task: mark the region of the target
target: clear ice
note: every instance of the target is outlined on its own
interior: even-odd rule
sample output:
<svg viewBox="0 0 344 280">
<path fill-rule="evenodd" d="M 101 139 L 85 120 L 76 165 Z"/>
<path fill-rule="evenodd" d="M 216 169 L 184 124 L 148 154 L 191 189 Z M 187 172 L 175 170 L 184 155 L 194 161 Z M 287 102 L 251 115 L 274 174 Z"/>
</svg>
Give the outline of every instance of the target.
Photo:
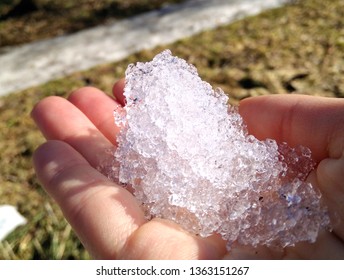
<svg viewBox="0 0 344 280">
<path fill-rule="evenodd" d="M 115 153 L 116 164 L 112 168 L 118 181 L 132 188 L 134 194 L 141 203 L 148 218 L 157 217 L 173 220 L 188 231 L 205 237 L 218 232 L 229 246 L 234 242 L 247 245 L 290 246 L 300 241 L 315 242 L 320 228 L 329 226 L 329 220 L 326 209 L 322 204 L 320 192 L 304 179 L 314 167 L 310 150 L 305 147 L 290 148 L 286 143 L 277 144 L 275 140 L 269 139 L 261 142 L 248 133 L 244 123 L 236 108 L 227 104 L 228 98 L 221 89 L 213 90 L 209 84 L 201 80 L 195 67 L 189 64 L 185 60 L 172 56 L 170 51 L 166 50 L 155 57 L 151 62 L 131 64 L 126 71 L 126 83 L 124 92 L 127 106 L 115 108 L 115 121 L 121 128 L 118 138 L 118 147 Z"/>
</svg>

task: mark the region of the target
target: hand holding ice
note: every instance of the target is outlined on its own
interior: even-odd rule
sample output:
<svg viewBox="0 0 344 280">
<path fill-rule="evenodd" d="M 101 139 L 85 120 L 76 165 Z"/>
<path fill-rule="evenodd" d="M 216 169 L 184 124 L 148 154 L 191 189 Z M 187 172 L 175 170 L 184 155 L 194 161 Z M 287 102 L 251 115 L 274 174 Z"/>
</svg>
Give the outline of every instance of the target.
<svg viewBox="0 0 344 280">
<path fill-rule="evenodd" d="M 205 237 L 217 231 L 230 244 L 236 240 L 243 244 L 288 246 L 304 240 L 314 242 L 321 227 L 328 227 L 329 221 L 326 210 L 321 203 L 321 196 L 305 178 L 314 167 L 309 149 L 302 147 L 293 149 L 284 144 L 279 145 L 273 140 L 259 141 L 248 133 L 241 117 L 235 108 L 227 106 L 227 96 L 220 90 L 214 91 L 210 85 L 200 79 L 195 68 L 181 59 L 172 56 L 169 51 L 164 51 L 149 62 L 129 66 L 126 72 L 126 84 L 124 93 L 127 103 L 124 109 L 115 110 L 116 123 L 122 127 L 118 139 L 118 146 L 115 156 L 119 166 L 115 167 L 120 182 L 131 185 L 149 217 L 159 217 L 173 220 L 189 231 Z"/>
</svg>

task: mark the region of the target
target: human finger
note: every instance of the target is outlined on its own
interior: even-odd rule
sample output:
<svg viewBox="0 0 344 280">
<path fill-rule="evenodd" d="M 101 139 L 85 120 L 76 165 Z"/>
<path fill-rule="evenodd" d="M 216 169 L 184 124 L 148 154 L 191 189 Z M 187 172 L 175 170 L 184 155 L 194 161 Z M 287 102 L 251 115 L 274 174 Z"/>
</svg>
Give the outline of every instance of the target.
<svg viewBox="0 0 344 280">
<path fill-rule="evenodd" d="M 87 159 L 90 164 L 95 167 L 104 162 L 106 156 L 111 156 L 106 153 L 113 148 L 113 146 L 110 141 L 106 139 L 102 133 L 97 128 L 80 110 L 67 100 L 60 97 L 52 96 L 44 99 L 37 104 L 32 111 L 31 115 L 44 136 L 49 140 L 59 140 L 64 141 L 70 145 Z"/>
<path fill-rule="evenodd" d="M 320 162 L 317 169 L 317 179 L 322 193 L 327 203 L 331 216 L 333 231 L 344 241 L 344 155 L 340 159 L 325 159 Z"/>
<path fill-rule="evenodd" d="M 119 105 L 117 102 L 103 92 L 95 88 L 89 87 L 85 87 L 75 91 L 69 96 L 68 100 L 84 113 L 87 117 L 94 125 L 113 145 L 117 144 L 116 140 L 116 136 L 119 132 L 119 128 L 115 124 L 113 114 L 114 109 Z"/>
<path fill-rule="evenodd" d="M 245 99 L 240 103 L 239 110 L 247 124 L 249 131 L 259 139 L 272 138 L 280 142 L 284 141 L 292 146 L 303 145 L 309 147 L 312 151 L 314 159 L 318 162 L 327 157 L 331 157 L 336 158 L 340 157 L 344 149 L 344 131 L 343 127 L 344 119 L 344 100 L 332 98 L 318 97 L 313 97 L 301 95 L 272 95 Z"/>
<path fill-rule="evenodd" d="M 131 234 L 139 227 L 146 222 L 143 214 L 137 202 L 129 192 L 110 181 L 95 169 L 91 167 L 87 161 L 74 149 L 66 143 L 61 141 L 48 141 L 35 151 L 33 158 L 34 165 L 38 178 L 45 188 L 48 193 L 52 196 L 59 205 L 67 219 L 74 229 L 84 245 L 93 257 L 103 259 L 117 258 L 122 255 L 128 239 Z"/>
<path fill-rule="evenodd" d="M 125 79 L 121 79 L 116 83 L 114 84 L 113 89 L 113 94 L 118 102 L 123 106 L 125 105 L 125 98 L 123 94 L 125 85 Z"/>
</svg>

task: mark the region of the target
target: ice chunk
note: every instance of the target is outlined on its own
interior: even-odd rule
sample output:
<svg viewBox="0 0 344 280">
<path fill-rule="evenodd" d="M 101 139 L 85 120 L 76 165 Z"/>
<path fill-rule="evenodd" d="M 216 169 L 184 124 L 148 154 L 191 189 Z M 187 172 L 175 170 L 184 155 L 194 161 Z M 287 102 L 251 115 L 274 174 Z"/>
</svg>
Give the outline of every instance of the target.
<svg viewBox="0 0 344 280">
<path fill-rule="evenodd" d="M 115 119 L 121 130 L 118 136 L 118 147 L 115 153 L 117 163 L 113 168 L 115 175 L 121 183 L 130 185 L 134 191 L 134 195 L 140 200 L 148 217 L 159 217 L 173 220 L 189 231 L 204 237 L 217 232 L 230 244 L 235 241 L 245 244 L 256 245 L 270 245 L 284 247 L 300 241 L 315 241 L 320 228 L 330 225 L 325 206 L 322 206 L 320 193 L 309 183 L 305 179 L 314 166 L 309 149 L 304 147 L 290 148 L 285 143 L 279 144 L 270 139 L 261 142 L 248 133 L 241 117 L 236 108 L 227 106 L 228 99 L 221 89 L 213 90 L 209 84 L 201 80 L 195 68 L 182 59 L 172 56 L 170 51 L 166 50 L 155 57 L 151 62 L 129 65 L 126 74 L 126 84 L 124 92 L 127 104 L 124 108 L 118 107 L 115 111 Z"/>
</svg>

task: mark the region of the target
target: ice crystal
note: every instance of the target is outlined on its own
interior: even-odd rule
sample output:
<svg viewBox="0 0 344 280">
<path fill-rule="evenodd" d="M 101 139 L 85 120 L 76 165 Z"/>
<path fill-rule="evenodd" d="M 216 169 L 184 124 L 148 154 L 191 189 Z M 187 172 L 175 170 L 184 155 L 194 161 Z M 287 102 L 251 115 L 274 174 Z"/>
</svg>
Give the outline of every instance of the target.
<svg viewBox="0 0 344 280">
<path fill-rule="evenodd" d="M 291 148 L 285 143 L 279 144 L 270 139 L 261 142 L 248 133 L 241 117 L 235 107 L 227 106 L 228 99 L 221 89 L 213 90 L 209 84 L 201 80 L 195 67 L 180 58 L 172 56 L 170 50 L 158 54 L 151 62 L 128 65 L 124 94 L 126 98 L 126 106 L 116 108 L 115 113 L 116 124 L 122 127 L 118 137 L 118 147 L 115 153 L 117 163 L 113 169 L 120 182 L 131 186 L 136 197 L 142 204 L 148 218 L 159 217 L 173 220 L 187 230 L 204 237 L 217 232 L 230 244 L 235 241 L 242 244 L 259 245 L 288 246 L 300 241 L 315 241 L 320 228 L 330 224 L 326 209 L 322 206 L 320 193 L 309 183 L 305 179 L 314 166 L 309 149 L 304 147 Z"/>
</svg>

